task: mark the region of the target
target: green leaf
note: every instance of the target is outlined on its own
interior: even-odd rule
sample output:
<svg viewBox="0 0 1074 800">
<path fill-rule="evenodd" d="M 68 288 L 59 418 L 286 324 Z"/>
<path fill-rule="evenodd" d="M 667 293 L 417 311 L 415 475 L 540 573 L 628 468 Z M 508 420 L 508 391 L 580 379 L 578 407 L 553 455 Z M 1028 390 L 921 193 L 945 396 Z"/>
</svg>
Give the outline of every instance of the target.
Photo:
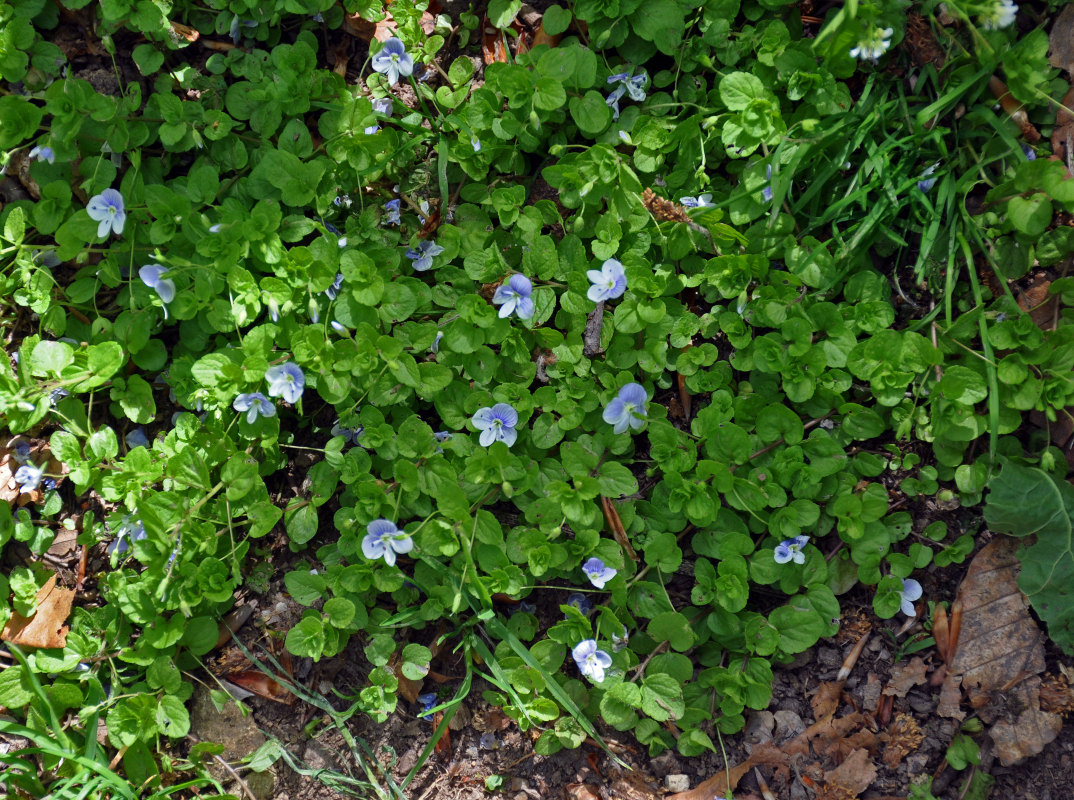
<svg viewBox="0 0 1074 800">
<path fill-rule="evenodd" d="M 629 730 L 637 721 L 637 715 L 634 709 L 639 708 L 641 701 L 641 688 L 631 683 L 620 683 L 613 686 L 601 699 L 600 706 L 601 714 L 607 723 L 618 730 Z"/>
<path fill-rule="evenodd" d="M 190 731 L 190 721 L 188 713 L 183 703 L 178 697 L 169 694 L 162 697 L 156 711 L 156 721 L 160 732 L 172 738 L 184 738 Z"/>
<path fill-rule="evenodd" d="M 307 615 L 287 633 L 285 642 L 288 649 L 291 653 L 303 657 L 309 657 L 317 661 L 322 655 L 325 645 L 325 633 L 321 622 L 315 615 Z"/>
<path fill-rule="evenodd" d="M 1021 538 L 1036 537 L 1035 542 L 1018 554 L 1023 566 L 1018 578 L 1019 586 L 1044 622 L 1053 641 L 1069 655 L 1074 655 L 1074 605 L 1071 601 L 1070 588 L 1074 583 L 1074 487 L 1042 470 L 1007 462 L 988 485 L 989 493 L 983 514 L 991 529 Z"/>
<path fill-rule="evenodd" d="M 611 121 L 612 113 L 603 96 L 598 92 L 590 90 L 582 97 L 570 97 L 569 106 L 572 118 L 582 132 L 590 136 L 594 137 L 604 131 Z"/>
<path fill-rule="evenodd" d="M 1028 237 L 1035 238 L 1041 235 L 1050 224 L 1053 216 L 1053 207 L 1050 198 L 1042 193 L 1036 193 L 1027 198 L 1017 197 L 1011 198 L 1008 204 L 1008 218 L 1016 230 Z"/>
<path fill-rule="evenodd" d="M 522 7 L 522 0 L 491 0 L 488 6 L 487 14 L 490 22 L 493 26 L 502 30 L 508 28 Z"/>
<path fill-rule="evenodd" d="M 657 614 L 650 622 L 646 632 L 657 642 L 668 640 L 672 648 L 681 652 L 687 650 L 693 645 L 695 638 L 695 632 L 686 617 L 681 613 L 672 611 Z"/>
<path fill-rule="evenodd" d="M 23 96 L 12 94 L 7 94 L 0 97 L 0 150 L 9 150 L 15 147 L 25 140 L 35 135 L 43 117 L 43 108 L 31 102 Z"/>
<path fill-rule="evenodd" d="M 70 345 L 63 342 L 44 340 L 37 343 L 31 352 L 30 365 L 33 374 L 40 376 L 58 376 L 63 369 L 74 362 L 74 352 Z"/>
<path fill-rule="evenodd" d="M 307 501 L 293 500 L 284 514 L 284 524 L 291 542 L 297 545 L 304 544 L 314 537 L 318 529 L 318 516 L 316 507 Z"/>
<path fill-rule="evenodd" d="M 552 5 L 544 11 L 541 23 L 544 32 L 550 36 L 556 36 L 566 31 L 570 24 L 573 16 L 569 10 L 557 5 Z"/>
<path fill-rule="evenodd" d="M 326 580 L 322 575 L 316 574 L 311 570 L 294 570 L 286 574 L 284 579 L 287 590 L 294 600 L 304 606 L 310 606 L 322 598 L 327 586 Z M 351 609 L 351 616 L 355 615 L 353 605 Z"/>
<path fill-rule="evenodd" d="M 743 111 L 755 100 L 766 98 L 766 93 L 764 85 L 760 78 L 752 74 L 744 72 L 733 72 L 726 75 L 720 80 L 719 87 L 720 98 L 731 111 Z"/>
<path fill-rule="evenodd" d="M 127 418 L 138 424 L 147 424 L 153 421 L 157 413 L 151 385 L 140 376 L 135 374 L 130 376 L 126 381 L 118 380 L 114 381 L 110 394 L 111 399 L 117 401 Z"/>
<path fill-rule="evenodd" d="M 643 681 L 641 693 L 641 709 L 652 719 L 663 722 L 669 719 L 680 719 L 685 711 L 685 704 L 682 697 L 682 687 L 674 678 L 666 674 L 655 673 L 647 676 Z"/>
</svg>

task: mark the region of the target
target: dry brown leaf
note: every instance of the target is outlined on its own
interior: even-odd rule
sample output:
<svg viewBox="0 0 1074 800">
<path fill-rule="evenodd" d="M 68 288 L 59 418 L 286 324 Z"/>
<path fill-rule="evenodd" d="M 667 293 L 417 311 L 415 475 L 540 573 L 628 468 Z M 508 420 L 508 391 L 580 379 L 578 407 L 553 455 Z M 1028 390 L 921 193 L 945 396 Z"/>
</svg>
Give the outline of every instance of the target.
<svg viewBox="0 0 1074 800">
<path fill-rule="evenodd" d="M 1038 674 L 1044 670 L 1043 635 L 1027 610 L 1028 602 L 1016 585 L 1019 563 L 1016 556 L 1019 543 L 1010 537 L 996 537 L 974 558 L 959 589 L 958 598 L 963 602 L 962 629 L 958 650 L 952 664 L 952 672 L 962 675 L 962 684 L 971 703 L 985 721 L 995 723 L 990 731 L 1001 763 L 1009 765 L 1040 752 L 1057 734 L 1061 726 L 1061 716 L 1040 710 Z"/>
<path fill-rule="evenodd" d="M 541 44 L 545 44 L 551 47 L 556 47 L 563 37 L 563 33 L 551 36 L 544 31 L 543 21 L 533 36 L 532 47 L 535 48 Z"/>
<path fill-rule="evenodd" d="M 689 790 L 669 796 L 666 800 L 713 800 L 713 797 L 726 797 L 732 793 L 742 778 L 755 763 L 762 764 L 757 754 L 762 751 L 767 752 L 766 746 L 759 746 L 755 751 L 745 762 L 719 771 L 712 777 Z M 781 757 L 781 763 L 787 759 Z M 776 748 L 768 748 L 777 752 Z"/>
<path fill-rule="evenodd" d="M 690 220 L 685 208 L 665 198 L 656 195 L 652 190 L 647 188 L 643 191 L 642 202 L 654 217 L 659 221 L 689 222 Z"/>
<path fill-rule="evenodd" d="M 503 730 L 509 726 L 511 722 L 510 718 L 505 715 L 501 709 L 496 706 L 485 711 L 474 713 L 472 719 L 472 724 L 475 729 L 482 733 L 497 732 Z"/>
<path fill-rule="evenodd" d="M 1057 676 L 1046 674 L 1043 680 L 1039 691 L 1042 709 L 1049 712 L 1065 714 L 1074 713 L 1074 693 L 1065 675 L 1061 674 Z"/>
<path fill-rule="evenodd" d="M 1006 84 L 996 76 L 992 76 L 989 80 L 989 88 L 1000 103 L 1001 107 L 1018 126 L 1024 138 L 1031 143 L 1039 141 L 1042 137 L 1035 127 L 1029 120 L 1023 104 L 1011 94 Z"/>
<path fill-rule="evenodd" d="M 850 753 L 846 759 L 837 767 L 825 773 L 825 783 L 818 795 L 818 800 L 850 800 L 857 797 L 876 779 L 878 772 L 865 749 L 857 749 Z"/>
<path fill-rule="evenodd" d="M 397 679 L 399 683 L 397 692 L 409 702 L 413 703 L 417 702 L 418 695 L 421 693 L 422 681 L 409 679 L 403 674 L 400 665 L 401 655 L 401 651 L 397 650 L 393 654 L 386 667 Z"/>
<path fill-rule="evenodd" d="M 1074 86 L 1065 95 L 1057 110 L 1056 123 L 1053 129 L 1051 139 L 1053 157 L 1065 162 L 1069 172 L 1072 160 L 1074 160 L 1074 122 L 1074 115 L 1068 109 L 1074 108 Z"/>
<path fill-rule="evenodd" d="M 181 39 L 189 43 L 192 43 L 198 40 L 200 36 L 200 32 L 196 29 L 174 21 L 169 22 L 172 31 L 172 35 L 177 41 Z"/>
<path fill-rule="evenodd" d="M 915 656 L 909 663 L 901 663 L 893 666 L 891 679 L 884 689 L 882 694 L 905 698 L 910 689 L 927 681 L 926 672 L 926 666 L 923 659 Z"/>
<path fill-rule="evenodd" d="M 58 576 L 54 573 L 36 594 L 37 611 L 29 619 L 14 611 L 0 634 L 0 639 L 16 645 L 38 648 L 61 648 L 65 646 L 68 627 L 65 623 L 70 614 L 75 591 L 56 585 Z"/>
<path fill-rule="evenodd" d="M 1059 295 L 1049 295 L 1051 280 L 1043 279 L 1035 282 L 1023 291 L 1018 292 L 1018 304 L 1021 309 L 1029 313 L 1032 320 L 1040 328 L 1047 331 L 1054 330 L 1059 299 Z"/>
<path fill-rule="evenodd" d="M 1048 58 L 1050 64 L 1055 67 L 1067 71 L 1069 75 L 1074 75 L 1074 6 L 1068 4 L 1055 20 L 1049 35 L 1050 52 Z"/>
<path fill-rule="evenodd" d="M 77 543 L 78 531 L 61 527 L 56 534 L 52 544 L 47 551 L 48 555 L 57 558 L 62 559 L 72 554 L 77 547 Z"/>
<path fill-rule="evenodd" d="M 602 496 L 601 503 L 608 526 L 615 540 L 624 550 L 631 560 L 637 561 L 638 557 L 626 533 L 615 504 L 612 499 Z"/>
<path fill-rule="evenodd" d="M 941 690 L 937 710 L 939 716 L 963 721 L 966 715 L 960 708 L 961 702 L 961 688 L 962 676 L 948 672 L 945 678 Z"/>
<path fill-rule="evenodd" d="M 834 682 L 824 682 L 820 684 L 810 701 L 814 714 L 814 719 L 818 722 L 831 719 L 838 708 L 845 681 L 838 681 Z"/>
<path fill-rule="evenodd" d="M 261 697 L 286 705 L 292 705 L 295 698 L 287 689 L 259 669 L 247 669 L 229 673 L 225 679 Z"/>
</svg>

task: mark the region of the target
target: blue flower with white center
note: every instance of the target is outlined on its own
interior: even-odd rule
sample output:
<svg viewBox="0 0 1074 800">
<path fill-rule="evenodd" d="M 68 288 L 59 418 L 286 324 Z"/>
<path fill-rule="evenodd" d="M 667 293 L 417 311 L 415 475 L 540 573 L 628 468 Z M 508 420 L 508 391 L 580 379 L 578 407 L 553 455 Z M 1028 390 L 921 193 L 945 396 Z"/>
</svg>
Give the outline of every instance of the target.
<svg viewBox="0 0 1074 800">
<path fill-rule="evenodd" d="M 633 382 L 625 385 L 620 389 L 616 398 L 612 399 L 604 410 L 602 416 L 604 421 L 613 425 L 613 432 L 617 434 L 624 433 L 630 428 L 637 430 L 645 425 L 647 394 L 642 385 Z"/>
<path fill-rule="evenodd" d="M 110 229 L 117 235 L 122 235 L 126 218 L 124 198 L 119 191 L 110 188 L 99 194 L 91 197 L 87 205 L 87 212 L 92 220 L 99 222 L 97 236 L 102 239 L 107 236 Z"/>
<path fill-rule="evenodd" d="M 519 419 L 517 411 L 510 405 L 505 403 L 499 403 L 491 407 L 484 407 L 480 409 L 473 415 L 471 422 L 480 432 L 479 441 L 481 445 L 486 447 L 490 446 L 496 441 L 502 441 L 509 447 L 513 445 L 517 439 L 517 432 L 515 428 Z"/>
<path fill-rule="evenodd" d="M 566 605 L 574 607 L 583 615 L 587 615 L 592 609 L 592 603 L 588 597 L 582 593 L 571 593 L 566 600 Z"/>
<path fill-rule="evenodd" d="M 413 267 L 415 271 L 426 271 L 432 267 L 434 257 L 445 251 L 444 248 L 436 245 L 434 241 L 421 241 L 416 248 L 407 248 L 405 255 L 413 261 Z"/>
<path fill-rule="evenodd" d="M 605 676 L 605 669 L 611 666 L 612 662 L 611 656 L 598 648 L 596 639 L 588 639 L 581 642 L 573 648 L 572 655 L 581 673 L 595 683 L 601 683 Z"/>
<path fill-rule="evenodd" d="M 374 112 L 391 118 L 393 110 L 393 104 L 391 98 L 378 98 L 372 100 L 372 107 Z M 379 131 L 380 126 L 375 124 L 365 128 L 363 132 L 367 135 L 372 135 Z"/>
<path fill-rule="evenodd" d="M 400 216 L 401 206 L 401 200 L 397 198 L 384 203 L 383 207 L 388 213 L 384 219 L 384 223 L 390 225 L 399 225 L 401 222 Z"/>
<path fill-rule="evenodd" d="M 433 354 L 438 354 L 439 350 L 440 343 L 443 338 L 444 334 L 442 331 L 438 331 L 434 340 L 432 344 L 429 349 Z"/>
<path fill-rule="evenodd" d="M 35 492 L 42 481 L 44 474 L 44 467 L 39 467 L 31 463 L 18 467 L 15 473 L 14 478 L 20 489 L 19 494 Z"/>
<path fill-rule="evenodd" d="M 14 446 L 13 456 L 17 463 L 22 464 L 27 463 L 30 455 L 31 447 L 30 443 L 26 441 L 20 441 Z"/>
<path fill-rule="evenodd" d="M 397 554 L 404 554 L 410 552 L 413 548 L 413 541 L 411 537 L 398 529 L 394 523 L 386 519 L 375 519 L 367 525 L 367 533 L 362 542 L 362 552 L 367 559 L 374 560 L 381 558 L 390 566 L 395 564 Z"/>
<path fill-rule="evenodd" d="M 383 46 L 372 59 L 372 66 L 375 71 L 384 74 L 387 78 L 389 85 L 393 85 L 397 83 L 400 77 L 406 77 L 412 75 L 414 67 L 413 59 L 406 53 L 404 44 L 400 39 L 393 37 L 385 42 Z"/>
<path fill-rule="evenodd" d="M 876 62 L 891 47 L 891 38 L 894 32 L 892 28 L 885 28 L 873 27 L 864 35 L 855 48 L 851 49 L 849 55 L 860 60 Z"/>
<path fill-rule="evenodd" d="M 140 426 L 131 430 L 124 436 L 124 440 L 129 449 L 133 449 L 137 447 L 148 447 L 149 441 L 144 429 Z"/>
<path fill-rule="evenodd" d="M 1015 21 L 1019 6 L 1011 0 L 993 0 L 992 6 L 977 17 L 982 28 L 986 30 L 998 30 L 1011 26 Z"/>
<path fill-rule="evenodd" d="M 480 151 L 482 146 L 480 140 L 476 137 L 471 137 L 471 145 L 475 153 Z"/>
<path fill-rule="evenodd" d="M 246 419 L 249 424 L 254 424 L 258 416 L 271 417 L 276 416 L 276 409 L 273 403 L 261 392 L 241 393 L 233 400 L 233 408 L 237 411 L 246 413 Z"/>
<path fill-rule="evenodd" d="M 617 573 L 616 569 L 606 566 L 600 558 L 592 557 L 583 564 L 582 569 L 591 582 L 594 587 L 598 589 L 603 589 L 606 583 L 614 578 Z"/>
<path fill-rule="evenodd" d="M 901 601 L 901 611 L 906 615 L 910 617 L 916 616 L 915 602 L 922 597 L 923 591 L 922 587 L 919 582 L 913 579 L 902 579 L 903 589 L 900 593 Z"/>
<path fill-rule="evenodd" d="M 147 539 L 147 533 L 141 520 L 132 519 L 131 515 L 125 515 L 117 531 L 115 538 L 107 547 L 108 556 L 115 554 L 120 555 L 129 550 L 131 542 Z"/>
<path fill-rule="evenodd" d="M 805 535 L 800 535 L 792 539 L 784 540 L 774 548 L 774 559 L 776 563 L 781 564 L 787 563 L 792 561 L 797 564 L 804 564 L 806 559 L 803 549 L 809 542 L 810 537 Z"/>
<path fill-rule="evenodd" d="M 535 307 L 532 298 L 532 284 L 529 279 L 520 274 L 513 274 L 507 283 L 498 287 L 492 299 L 492 303 L 501 307 L 497 315 L 501 318 L 505 318 L 516 312 L 519 319 L 529 319 L 534 315 Z"/>
<path fill-rule="evenodd" d="M 924 193 L 928 193 L 934 186 L 938 179 L 934 174 L 939 165 L 938 161 L 925 169 L 921 175 L 921 179 L 917 183 L 917 188 Z"/>
<path fill-rule="evenodd" d="M 58 387 L 50 392 L 50 402 L 53 407 L 64 398 L 69 396 L 69 392 L 62 387 Z"/>
<path fill-rule="evenodd" d="M 679 203 L 686 208 L 702 208 L 713 207 L 714 205 L 711 201 L 712 197 L 712 193 L 705 193 L 696 197 L 686 196 L 680 198 Z"/>
<path fill-rule="evenodd" d="M 608 85 L 616 83 L 618 84 L 606 99 L 606 103 L 613 111 L 613 119 L 618 119 L 620 112 L 618 101 L 626 94 L 632 99 L 638 102 L 645 100 L 646 94 L 643 87 L 649 78 L 644 71 L 635 76 L 631 77 L 632 70 L 611 75 L 607 80 Z"/>
<path fill-rule="evenodd" d="M 613 652 L 618 652 L 628 646 L 629 642 L 629 633 L 626 627 L 622 626 L 622 634 L 618 636 L 614 633 L 611 635 Z"/>
<path fill-rule="evenodd" d="M 34 146 L 29 153 L 29 158 L 39 161 L 46 161 L 50 164 L 55 163 L 55 154 L 51 147 L 45 146 Z"/>
<path fill-rule="evenodd" d="M 587 293 L 588 299 L 595 302 L 602 302 L 620 297 L 624 294 L 627 288 L 627 282 L 623 265 L 617 260 L 613 258 L 605 261 L 600 270 L 587 270 L 587 277 L 592 284 Z"/>
<path fill-rule="evenodd" d="M 161 277 L 167 273 L 168 269 L 158 264 L 151 264 L 139 268 L 139 277 L 146 286 L 154 290 L 164 303 L 168 303 L 175 299 L 176 289 L 173 279 Z"/>
<path fill-rule="evenodd" d="M 293 404 L 297 403 L 304 390 L 305 379 L 302 370 L 291 361 L 270 367 L 265 373 L 265 377 L 269 384 L 268 394 L 272 397 L 281 397 L 287 402 Z"/>
</svg>

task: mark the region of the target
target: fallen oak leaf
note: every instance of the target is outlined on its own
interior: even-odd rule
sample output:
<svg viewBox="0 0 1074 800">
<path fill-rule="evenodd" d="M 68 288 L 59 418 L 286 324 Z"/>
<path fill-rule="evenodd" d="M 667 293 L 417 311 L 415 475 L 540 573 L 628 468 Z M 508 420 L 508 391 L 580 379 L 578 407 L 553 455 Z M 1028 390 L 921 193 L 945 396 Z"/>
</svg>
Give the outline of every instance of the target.
<svg viewBox="0 0 1074 800">
<path fill-rule="evenodd" d="M 38 648 L 64 648 L 69 628 L 65 623 L 71 611 L 75 591 L 57 585 L 58 575 L 54 573 L 38 591 L 36 595 L 36 603 L 37 609 L 33 616 L 28 618 L 14 611 L 0 633 L 0 639 L 16 645 Z"/>
<path fill-rule="evenodd" d="M 825 773 L 823 786 L 817 796 L 817 800 L 850 800 L 857 797 L 877 779 L 878 772 L 865 749 L 856 749 L 837 767 Z"/>
<path fill-rule="evenodd" d="M 902 663 L 895 665 L 892 669 L 892 675 L 887 686 L 883 690 L 883 694 L 904 697 L 915 686 L 923 684 L 927 681 L 926 673 L 927 669 L 924 660 L 920 657 L 915 657 L 908 663 Z"/>
</svg>

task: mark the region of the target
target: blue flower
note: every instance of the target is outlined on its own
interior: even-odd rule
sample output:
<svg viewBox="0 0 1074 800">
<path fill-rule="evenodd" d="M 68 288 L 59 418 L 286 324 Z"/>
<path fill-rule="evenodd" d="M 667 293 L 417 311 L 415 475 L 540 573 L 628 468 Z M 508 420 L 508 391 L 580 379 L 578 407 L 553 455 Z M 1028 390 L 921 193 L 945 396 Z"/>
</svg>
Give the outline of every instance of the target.
<svg viewBox="0 0 1074 800">
<path fill-rule="evenodd" d="M 139 268 L 139 277 L 146 286 L 154 290 L 165 304 L 174 300 L 176 289 L 174 281 L 168 278 L 161 278 L 169 269 L 158 264 L 151 264 Z"/>
<path fill-rule="evenodd" d="M 444 248 L 437 245 L 432 241 L 423 241 L 418 244 L 417 249 L 412 248 L 408 248 L 405 253 L 406 257 L 414 261 L 413 268 L 417 271 L 425 271 L 431 268 L 433 264 L 433 258 L 443 252 Z"/>
<path fill-rule="evenodd" d="M 501 307 L 498 313 L 500 318 L 505 318 L 516 312 L 519 319 L 529 319 L 534 315 L 535 307 L 531 298 L 532 290 L 532 285 L 528 278 L 520 274 L 513 274 L 506 285 L 501 285 L 496 291 L 492 299 L 492 303 Z"/>
<path fill-rule="evenodd" d="M 629 642 L 629 633 L 626 627 L 622 626 L 622 635 L 618 636 L 613 633 L 611 635 L 613 652 L 618 652 L 628 646 Z"/>
<path fill-rule="evenodd" d="M 625 93 L 632 99 L 638 102 L 645 100 L 646 94 L 643 88 L 648 79 L 647 75 L 644 71 L 630 78 L 631 70 L 612 75 L 607 80 L 607 84 L 619 83 L 606 100 L 606 104 L 613 109 L 613 118 L 618 119 L 620 112 L 618 103 Z"/>
<path fill-rule="evenodd" d="M 1036 159 L 1036 155 L 1035 150 L 1031 146 L 1027 144 L 1022 144 L 1022 150 L 1026 157 L 1027 161 L 1033 161 Z"/>
<path fill-rule="evenodd" d="M 644 426 L 646 414 L 645 405 L 647 401 L 647 393 L 642 385 L 632 382 L 623 386 L 616 397 L 609 402 L 602 415 L 605 422 L 612 424 L 614 433 L 619 434 L 625 432 L 630 428 L 639 429 Z"/>
<path fill-rule="evenodd" d="M 292 362 L 286 362 L 269 368 L 264 375 L 269 384 L 268 394 L 272 397 L 282 397 L 287 402 L 293 404 L 297 403 L 304 390 L 305 379 L 302 370 Z"/>
<path fill-rule="evenodd" d="M 603 651 L 599 650 L 595 639 L 585 639 L 572 649 L 572 656 L 582 674 L 596 683 L 601 683 L 605 676 L 604 670 L 612 665 L 611 656 Z"/>
<path fill-rule="evenodd" d="M 44 475 L 44 467 L 39 467 L 31 463 L 19 467 L 14 476 L 15 481 L 20 485 L 20 494 L 34 492 L 40 484 Z"/>
<path fill-rule="evenodd" d="M 342 287 L 344 281 L 344 277 L 342 273 L 338 273 L 334 282 L 324 293 L 330 300 L 335 300 Z"/>
<path fill-rule="evenodd" d="M 617 573 L 616 569 L 605 566 L 602 560 L 596 557 L 591 557 L 585 563 L 581 568 L 596 589 L 603 589 L 606 583 L 614 578 Z"/>
<path fill-rule="evenodd" d="M 246 20 L 242 20 L 236 15 L 235 15 L 230 25 L 229 32 L 230 36 L 235 44 L 238 44 L 240 36 L 240 26 L 248 28 L 256 28 L 258 23 L 254 21 Z"/>
<path fill-rule="evenodd" d="M 393 105 L 390 98 L 377 98 L 372 101 L 372 107 L 374 112 L 380 114 L 390 117 L 392 115 Z M 363 132 L 367 135 L 372 135 L 379 131 L 380 126 L 375 124 L 365 128 Z"/>
<path fill-rule="evenodd" d="M 364 431 L 364 427 L 359 425 L 355 428 L 350 428 L 342 426 L 341 421 L 337 420 L 330 430 L 331 436 L 343 436 L 345 440 L 355 445 L 359 445 L 359 439 Z"/>
<path fill-rule="evenodd" d="M 411 57 L 406 53 L 403 41 L 393 36 L 385 42 L 383 46 L 372 59 L 372 66 L 375 71 L 386 75 L 389 85 L 393 85 L 397 83 L 400 77 L 410 76 L 413 72 L 414 65 Z"/>
<path fill-rule="evenodd" d="M 772 189 L 770 183 L 762 187 L 762 197 L 765 203 L 771 202 L 773 195 Z M 772 175 L 772 167 L 769 163 L 766 167 L 766 179 L 770 182 Z"/>
<path fill-rule="evenodd" d="M 97 235 L 101 238 L 106 237 L 111 229 L 116 235 L 121 235 L 123 231 L 126 217 L 124 199 L 119 191 L 110 188 L 99 194 L 91 197 L 87 205 L 87 212 L 92 220 L 99 222 Z"/>
<path fill-rule="evenodd" d="M 903 589 L 900 593 L 901 601 L 901 611 L 908 616 L 912 617 L 916 616 L 915 601 L 922 597 L 923 590 L 919 582 L 913 579 L 902 579 Z"/>
<path fill-rule="evenodd" d="M 855 48 L 851 49 L 849 55 L 862 60 L 876 62 L 891 47 L 892 28 L 885 28 L 873 27 L 864 35 Z"/>
<path fill-rule="evenodd" d="M 392 225 L 398 225 L 401 223 L 400 214 L 400 208 L 401 200 L 397 198 L 384 203 L 383 207 L 388 213 L 384 220 L 385 224 Z"/>
<path fill-rule="evenodd" d="M 933 175 L 939 164 L 937 162 L 925 169 L 921 175 L 921 179 L 917 183 L 917 188 L 924 193 L 928 193 L 939 179 Z"/>
<path fill-rule="evenodd" d="M 509 447 L 513 445 L 517 439 L 517 432 L 515 428 L 518 422 L 518 413 L 511 405 L 504 403 L 499 403 L 491 407 L 483 407 L 474 414 L 471 421 L 476 428 L 481 431 L 479 441 L 482 446 L 488 447 L 496 441 L 502 441 Z"/>
<path fill-rule="evenodd" d="M 600 270 L 587 270 L 587 277 L 592 284 L 587 293 L 587 297 L 593 302 L 602 302 L 622 296 L 628 287 L 623 265 L 617 259 L 607 259 L 603 264 Z"/>
<path fill-rule="evenodd" d="M 144 525 L 141 520 L 133 520 L 130 515 L 125 515 L 118 529 L 115 538 L 107 548 L 107 552 L 110 556 L 114 554 L 122 554 L 130 548 L 129 542 L 138 541 L 146 539 L 147 535 Z"/>
<path fill-rule="evenodd" d="M 239 394 L 233 402 L 233 407 L 236 411 L 245 412 L 248 423 L 253 424 L 258 416 L 271 417 L 276 416 L 276 409 L 273 403 L 263 394 L 259 392 Z"/>
<path fill-rule="evenodd" d="M 592 603 L 586 595 L 581 593 L 572 593 L 567 597 L 566 604 L 575 608 L 585 616 L 592 610 Z"/>
<path fill-rule="evenodd" d="M 679 201 L 681 205 L 687 208 L 699 208 L 712 207 L 714 204 L 710 202 L 712 198 L 712 193 L 705 193 L 695 197 L 687 196 L 681 197 Z"/>
<path fill-rule="evenodd" d="M 802 549 L 808 544 L 810 537 L 805 535 L 800 535 L 792 539 L 784 540 L 774 548 L 774 560 L 779 564 L 787 563 L 792 561 L 798 564 L 804 564 L 806 559 L 805 554 Z"/>
<path fill-rule="evenodd" d="M 140 426 L 131 430 L 124 436 L 124 440 L 129 449 L 133 449 L 137 447 L 148 447 L 149 441 L 144 429 Z"/>
<path fill-rule="evenodd" d="M 981 13 L 978 19 L 982 27 L 986 30 L 996 30 L 1008 27 L 1014 23 L 1018 10 L 1018 5 L 1011 0 L 993 0 L 992 7 Z"/>
<path fill-rule="evenodd" d="M 55 154 L 51 147 L 45 146 L 34 146 L 29 153 L 29 158 L 40 161 L 44 160 L 51 164 L 55 163 Z"/>
<path fill-rule="evenodd" d="M 438 705 L 437 694 L 429 692 L 418 695 L 417 699 L 421 706 L 421 711 L 418 715 L 419 718 L 426 719 L 431 716 L 431 709 Z"/>
<path fill-rule="evenodd" d="M 15 446 L 13 453 L 13 455 L 17 463 L 22 464 L 27 463 L 30 455 L 31 447 L 30 443 L 27 441 L 20 441 Z"/>
<path fill-rule="evenodd" d="M 480 151 L 482 146 L 480 140 L 476 136 L 471 138 L 471 145 L 475 153 Z"/>
<path fill-rule="evenodd" d="M 367 533 L 362 542 L 362 550 L 365 557 L 371 560 L 383 558 L 390 567 L 396 563 L 396 554 L 404 554 L 410 552 L 413 548 L 413 541 L 411 537 L 398 529 L 394 523 L 386 519 L 375 519 L 367 525 Z"/>
<path fill-rule="evenodd" d="M 443 331 L 438 331 L 434 340 L 432 344 L 429 349 L 433 354 L 438 354 L 439 350 L 440 343 L 444 335 Z"/>
</svg>

